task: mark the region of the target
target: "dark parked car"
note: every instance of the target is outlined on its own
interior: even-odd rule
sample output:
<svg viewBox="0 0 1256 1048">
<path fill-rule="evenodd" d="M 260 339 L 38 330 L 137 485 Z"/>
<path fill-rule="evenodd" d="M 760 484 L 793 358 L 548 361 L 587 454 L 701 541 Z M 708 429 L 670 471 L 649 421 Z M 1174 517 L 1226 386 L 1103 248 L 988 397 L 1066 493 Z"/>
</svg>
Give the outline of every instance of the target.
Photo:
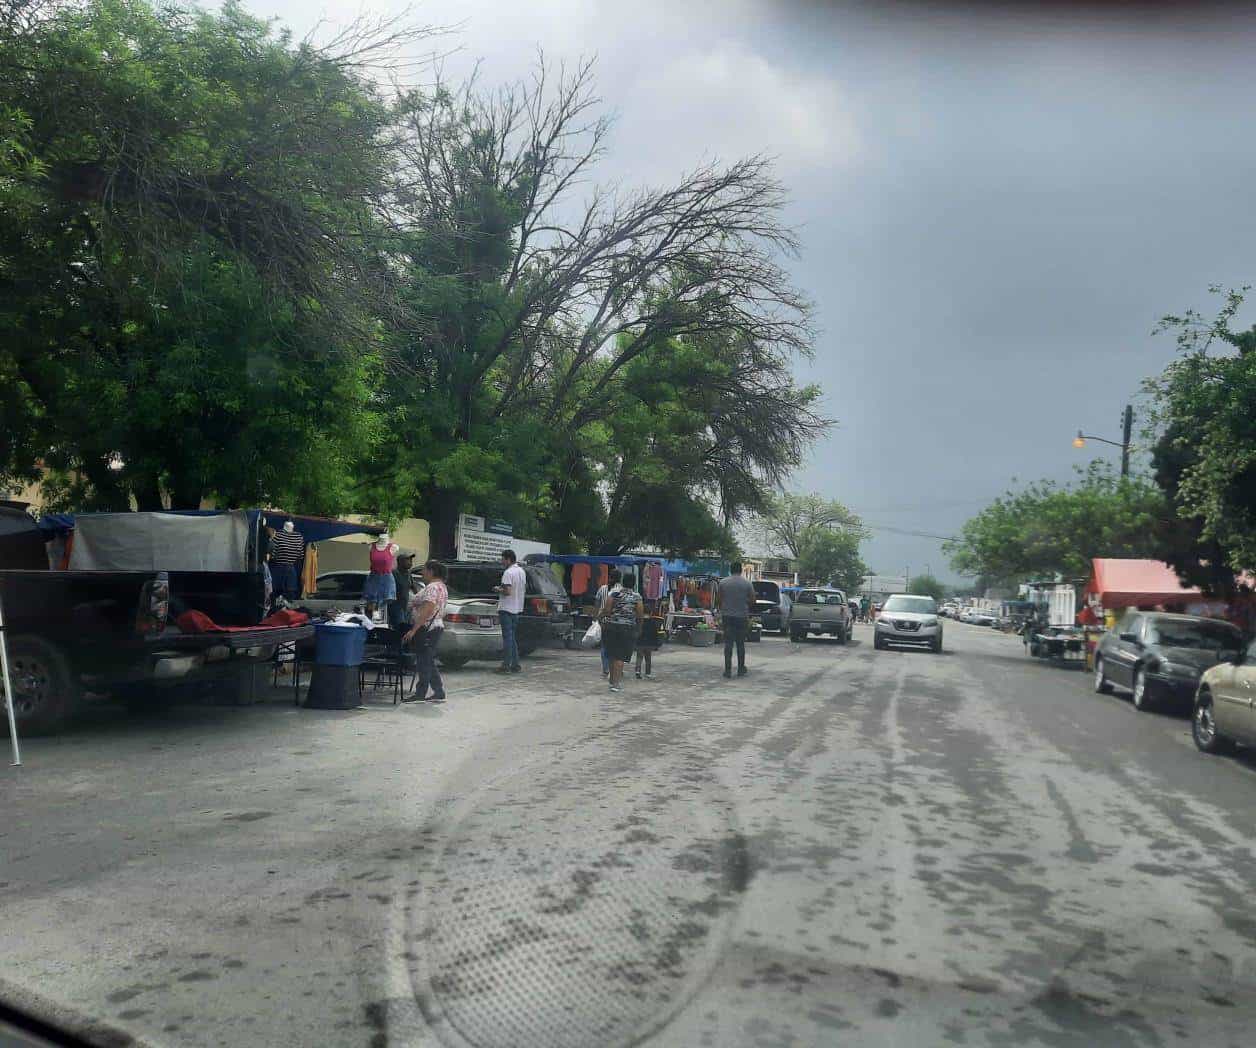
<svg viewBox="0 0 1256 1048">
<path fill-rule="evenodd" d="M 755 593 L 755 607 L 752 613 L 758 616 L 763 630 L 775 632 L 786 632 L 791 604 L 790 598 L 782 591 L 780 585 L 772 581 L 760 580 L 753 582 Z"/>
<path fill-rule="evenodd" d="M 1135 708 L 1145 711 L 1159 705 L 1171 705 L 1182 710 L 1191 708 L 1201 675 L 1214 665 L 1234 658 L 1245 646 L 1243 635 L 1235 626 L 1220 620 L 1176 614 L 1128 611 L 1115 630 L 1106 633 L 1099 642 L 1095 655 L 1094 687 L 1097 692 L 1108 692 L 1114 685 L 1130 690 Z"/>
<path fill-rule="evenodd" d="M 521 564 L 527 578 L 524 608 L 519 620 L 518 637 L 520 653 L 525 655 L 546 644 L 566 642 L 573 629 L 570 598 L 545 565 Z M 448 572 L 447 586 L 451 598 L 478 597 L 496 603 L 497 597 L 493 587 L 500 585 L 503 569 L 498 561 L 452 561 L 447 564 Z"/>
</svg>

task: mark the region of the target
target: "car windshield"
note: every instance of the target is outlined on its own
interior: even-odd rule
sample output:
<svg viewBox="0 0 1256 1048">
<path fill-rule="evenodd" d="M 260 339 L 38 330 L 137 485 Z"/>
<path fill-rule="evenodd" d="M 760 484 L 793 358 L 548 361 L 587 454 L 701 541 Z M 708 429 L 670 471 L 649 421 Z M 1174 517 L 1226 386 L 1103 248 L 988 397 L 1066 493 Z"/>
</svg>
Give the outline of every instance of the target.
<svg viewBox="0 0 1256 1048">
<path fill-rule="evenodd" d="M 928 614 L 936 612 L 936 603 L 932 598 L 917 596 L 894 596 L 887 600 L 883 609 L 887 612 L 900 612 Z"/>
<path fill-rule="evenodd" d="M 991 1048 L 1227 1048 L 1256 1040 L 1256 662 L 1225 657 L 1256 625 L 1256 136 L 1243 131 L 1256 86 L 1256 3 L 1005 0 L 0 0 L 0 1045 L 25 1007 L 36 1042 L 107 1045 L 482 1048 L 869 1045 Z"/>
<path fill-rule="evenodd" d="M 1243 649 L 1243 637 L 1240 631 L 1230 625 L 1221 623 L 1152 619 L 1149 624 L 1148 633 L 1149 643 L 1171 648 L 1187 648 L 1218 652 L 1225 651 L 1237 651 Z"/>
</svg>

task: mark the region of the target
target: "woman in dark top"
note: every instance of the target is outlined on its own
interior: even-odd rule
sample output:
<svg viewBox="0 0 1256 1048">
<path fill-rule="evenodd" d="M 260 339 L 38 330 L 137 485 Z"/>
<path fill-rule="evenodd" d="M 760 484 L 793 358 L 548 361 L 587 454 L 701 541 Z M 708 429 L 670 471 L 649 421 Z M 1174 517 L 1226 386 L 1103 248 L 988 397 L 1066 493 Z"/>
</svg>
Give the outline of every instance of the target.
<svg viewBox="0 0 1256 1048">
<path fill-rule="evenodd" d="M 603 644 L 610 658 L 609 686 L 612 692 L 620 692 L 625 662 L 632 659 L 643 618 L 643 602 L 641 597 L 632 587 L 632 578 L 625 577 L 621 584 L 610 590 L 607 594 L 601 609 Z"/>
</svg>

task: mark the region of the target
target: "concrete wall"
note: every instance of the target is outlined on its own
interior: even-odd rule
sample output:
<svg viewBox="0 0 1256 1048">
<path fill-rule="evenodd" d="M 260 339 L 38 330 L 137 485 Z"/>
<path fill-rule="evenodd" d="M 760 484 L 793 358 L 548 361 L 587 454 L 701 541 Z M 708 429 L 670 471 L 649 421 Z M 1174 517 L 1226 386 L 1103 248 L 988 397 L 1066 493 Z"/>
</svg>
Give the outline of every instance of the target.
<svg viewBox="0 0 1256 1048">
<path fill-rule="evenodd" d="M 342 570 L 367 570 L 369 566 L 368 548 L 374 539 L 366 535 L 351 535 L 325 541 L 318 544 L 319 560 L 319 573 Z M 414 553 L 416 567 L 429 557 L 429 525 L 427 521 L 410 517 L 390 532 L 392 541 L 396 543 L 404 550 Z M 358 523 L 372 523 L 371 518 L 360 516 L 348 516 L 343 519 Z"/>
</svg>

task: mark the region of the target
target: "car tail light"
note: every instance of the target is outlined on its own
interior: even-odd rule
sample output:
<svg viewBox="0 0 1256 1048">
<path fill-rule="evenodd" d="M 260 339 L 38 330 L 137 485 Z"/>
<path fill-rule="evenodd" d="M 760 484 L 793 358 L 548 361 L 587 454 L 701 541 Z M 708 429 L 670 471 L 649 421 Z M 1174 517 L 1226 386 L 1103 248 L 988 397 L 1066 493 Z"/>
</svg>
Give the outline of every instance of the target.
<svg viewBox="0 0 1256 1048">
<path fill-rule="evenodd" d="M 479 615 L 467 613 L 449 613 L 444 616 L 444 621 L 487 628 L 495 628 L 498 624 L 497 616 L 487 615 Z"/>
<path fill-rule="evenodd" d="M 532 613 L 540 615 L 548 615 L 550 610 L 550 603 L 548 599 L 544 598 L 535 597 L 529 598 L 526 602 L 528 608 Z"/>
<path fill-rule="evenodd" d="M 136 618 L 136 632 L 143 636 L 161 632 L 166 627 L 169 611 L 169 583 L 167 574 L 161 571 L 156 579 L 146 582 L 142 588 Z"/>
</svg>

